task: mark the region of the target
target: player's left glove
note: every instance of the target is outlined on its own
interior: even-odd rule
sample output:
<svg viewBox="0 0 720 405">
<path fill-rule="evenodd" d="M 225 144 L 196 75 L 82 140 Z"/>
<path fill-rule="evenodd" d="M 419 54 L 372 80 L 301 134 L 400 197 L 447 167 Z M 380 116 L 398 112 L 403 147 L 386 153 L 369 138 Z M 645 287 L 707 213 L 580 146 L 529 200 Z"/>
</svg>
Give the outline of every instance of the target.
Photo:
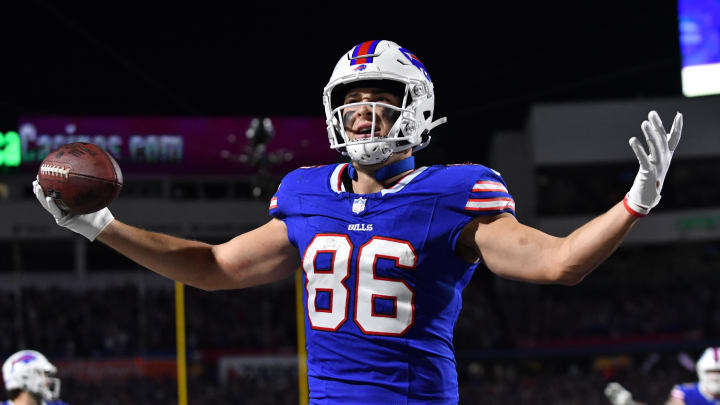
<svg viewBox="0 0 720 405">
<path fill-rule="evenodd" d="M 683 123 L 683 115 L 678 112 L 675 117 L 670 133 L 666 133 L 659 116 L 655 111 L 650 111 L 648 119 L 642 123 L 641 127 L 646 139 L 650 154 L 646 153 L 636 136 L 630 139 L 629 143 L 636 155 L 640 164 L 639 171 L 630 190 L 624 200 L 624 205 L 629 212 L 635 216 L 645 216 L 657 205 L 661 197 L 660 193 L 674 152 L 680 139 Z"/>
</svg>

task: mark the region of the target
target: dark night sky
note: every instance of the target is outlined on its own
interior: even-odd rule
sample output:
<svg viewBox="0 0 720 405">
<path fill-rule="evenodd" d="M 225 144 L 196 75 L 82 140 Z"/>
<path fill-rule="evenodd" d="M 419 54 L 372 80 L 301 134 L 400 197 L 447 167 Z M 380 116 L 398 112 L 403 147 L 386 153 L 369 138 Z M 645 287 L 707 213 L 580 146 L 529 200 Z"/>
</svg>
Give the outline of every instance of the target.
<svg viewBox="0 0 720 405">
<path fill-rule="evenodd" d="M 0 121 L 5 129 L 22 114 L 197 115 L 322 115 L 321 93 L 338 58 L 358 42 L 371 39 L 391 39 L 414 52 L 425 64 L 434 82 L 437 96 L 436 118 L 447 114 L 451 122 L 436 131 L 435 153 L 454 148 L 451 139 L 485 140 L 495 129 L 523 129 L 528 106 L 537 102 L 612 99 L 680 95 L 679 53 L 676 3 L 671 1 L 579 2 L 570 6 L 541 1 L 529 6 L 522 2 L 450 2 L 323 2 L 286 4 L 268 1 L 248 4 L 242 2 L 181 5 L 169 2 L 52 2 L 48 0 L 29 0 L 0 6 L 3 26 L 0 101 Z M 466 148 L 455 152 L 453 160 L 483 160 Z"/>
</svg>

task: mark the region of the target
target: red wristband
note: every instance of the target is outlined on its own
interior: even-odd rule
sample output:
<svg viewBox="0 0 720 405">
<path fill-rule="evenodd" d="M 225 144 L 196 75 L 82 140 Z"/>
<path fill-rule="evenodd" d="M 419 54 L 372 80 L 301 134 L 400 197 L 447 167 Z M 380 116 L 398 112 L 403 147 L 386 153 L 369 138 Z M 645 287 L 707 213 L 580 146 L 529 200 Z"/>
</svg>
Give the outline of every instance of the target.
<svg viewBox="0 0 720 405">
<path fill-rule="evenodd" d="M 627 196 L 625 196 L 625 198 L 623 200 L 623 204 L 626 210 L 633 216 L 639 218 L 645 217 L 648 214 L 642 214 L 635 211 L 629 206 Z"/>
</svg>

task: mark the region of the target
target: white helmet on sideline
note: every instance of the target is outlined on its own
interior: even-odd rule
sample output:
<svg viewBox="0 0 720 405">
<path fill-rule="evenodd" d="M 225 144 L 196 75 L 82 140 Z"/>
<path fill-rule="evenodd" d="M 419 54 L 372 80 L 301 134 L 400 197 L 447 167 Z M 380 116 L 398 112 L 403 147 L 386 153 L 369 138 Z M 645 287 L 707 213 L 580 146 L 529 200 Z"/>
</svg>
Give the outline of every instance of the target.
<svg viewBox="0 0 720 405">
<path fill-rule="evenodd" d="M 716 396 L 720 394 L 720 348 L 716 347 L 709 347 L 704 352 L 697 362 L 696 367 L 700 385 L 704 390 L 711 394 Z"/>
<path fill-rule="evenodd" d="M 414 152 L 424 148 L 430 141 L 429 132 L 436 126 L 445 122 L 445 117 L 433 122 L 434 102 L 434 93 L 432 81 L 424 66 L 417 57 L 394 42 L 382 40 L 364 42 L 354 47 L 340 58 L 323 93 L 323 98 L 330 146 L 363 166 L 383 162 L 393 154 L 413 147 Z M 368 138 L 355 140 L 350 140 L 343 124 L 342 112 L 347 106 L 367 105 L 371 107 L 374 117 L 377 106 L 393 110 L 397 118 L 386 137 L 375 138 L 375 119 Z M 344 104 L 344 96 L 351 88 L 360 86 L 389 89 L 403 101 L 400 107 L 380 102 L 364 102 Z"/>
<path fill-rule="evenodd" d="M 60 379 L 52 377 L 57 373 L 57 368 L 47 360 L 45 356 L 38 352 L 33 350 L 22 350 L 11 355 L 3 364 L 2 371 L 5 387 L 7 391 L 17 389 L 29 392 L 36 395 L 46 401 L 50 401 L 59 398 L 60 390 Z"/>
</svg>

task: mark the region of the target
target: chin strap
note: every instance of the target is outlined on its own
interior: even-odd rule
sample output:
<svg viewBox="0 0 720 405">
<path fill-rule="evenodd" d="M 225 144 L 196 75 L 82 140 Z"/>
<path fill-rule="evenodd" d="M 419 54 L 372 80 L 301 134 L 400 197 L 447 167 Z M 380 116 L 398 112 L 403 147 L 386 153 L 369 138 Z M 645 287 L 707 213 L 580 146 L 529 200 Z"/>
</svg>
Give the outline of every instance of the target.
<svg viewBox="0 0 720 405">
<path fill-rule="evenodd" d="M 381 168 L 374 173 L 374 178 L 381 182 L 404 172 L 415 168 L 415 160 L 413 155 Z M 358 177 L 357 172 L 351 163 L 348 167 L 348 174 L 352 180 L 357 180 Z"/>
<path fill-rule="evenodd" d="M 436 127 L 447 122 L 447 117 L 444 117 L 440 118 L 431 123 L 426 129 L 429 132 Z"/>
</svg>

